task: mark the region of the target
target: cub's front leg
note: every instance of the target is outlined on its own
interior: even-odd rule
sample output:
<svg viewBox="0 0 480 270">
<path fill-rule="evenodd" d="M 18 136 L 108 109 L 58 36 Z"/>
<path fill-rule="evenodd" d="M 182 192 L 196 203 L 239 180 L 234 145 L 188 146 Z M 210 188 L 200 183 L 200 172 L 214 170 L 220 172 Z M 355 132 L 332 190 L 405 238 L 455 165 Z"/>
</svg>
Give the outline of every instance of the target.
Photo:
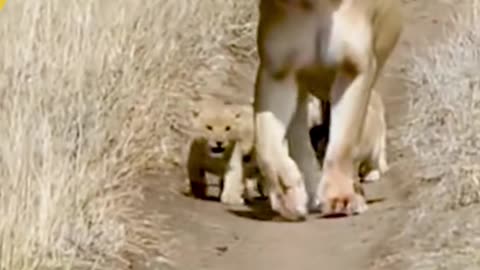
<svg viewBox="0 0 480 270">
<path fill-rule="evenodd" d="M 308 121 L 309 115 L 308 93 L 305 89 L 301 89 L 297 101 L 297 109 L 290 124 L 287 135 L 290 151 L 290 155 L 302 172 L 308 197 L 310 201 L 308 205 L 311 209 L 316 206 L 315 198 L 317 186 L 321 176 L 320 169 L 314 149 L 313 149 L 310 141 Z M 319 111 L 318 106 L 316 111 Z"/>
<path fill-rule="evenodd" d="M 202 142 L 198 140 L 193 140 L 190 146 L 188 158 L 187 163 L 187 170 L 189 179 L 190 189 L 193 196 L 197 198 L 204 199 L 207 197 L 207 193 L 208 189 L 206 175 L 205 170 L 203 167 L 203 157 L 202 153 L 204 146 Z"/>
<path fill-rule="evenodd" d="M 224 179 L 223 190 L 220 198 L 222 203 L 229 204 L 239 205 L 243 205 L 244 203 L 243 193 L 245 189 L 245 184 L 244 179 L 242 153 L 241 147 L 239 143 L 235 143 L 234 149 L 231 156 L 224 175 Z"/>
</svg>

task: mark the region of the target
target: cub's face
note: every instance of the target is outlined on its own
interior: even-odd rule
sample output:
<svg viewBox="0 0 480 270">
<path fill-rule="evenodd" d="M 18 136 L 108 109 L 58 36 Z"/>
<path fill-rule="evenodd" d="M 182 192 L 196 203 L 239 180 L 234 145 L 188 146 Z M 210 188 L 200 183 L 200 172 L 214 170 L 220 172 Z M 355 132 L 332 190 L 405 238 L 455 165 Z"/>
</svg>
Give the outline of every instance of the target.
<svg viewBox="0 0 480 270">
<path fill-rule="evenodd" d="M 206 141 L 206 151 L 211 158 L 222 158 L 226 152 L 232 148 L 238 139 L 238 121 L 240 117 L 240 113 L 232 111 L 232 109 L 227 106 L 222 106 L 215 108 L 214 107 L 208 108 L 208 107 L 194 112 L 194 121 L 196 136 L 198 138 L 200 137 Z"/>
</svg>

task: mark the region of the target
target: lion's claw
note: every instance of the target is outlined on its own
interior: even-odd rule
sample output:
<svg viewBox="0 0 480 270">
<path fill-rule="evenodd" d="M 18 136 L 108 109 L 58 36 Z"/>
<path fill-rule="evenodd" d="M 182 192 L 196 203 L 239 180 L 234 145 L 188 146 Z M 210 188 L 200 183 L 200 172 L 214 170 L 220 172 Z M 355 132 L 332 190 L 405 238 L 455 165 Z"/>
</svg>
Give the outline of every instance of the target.
<svg viewBox="0 0 480 270">
<path fill-rule="evenodd" d="M 285 219 L 291 221 L 301 221 L 305 220 L 308 213 L 307 206 L 307 197 L 305 188 L 303 184 L 297 186 L 288 188 L 285 193 L 283 193 L 276 191 L 270 191 L 269 197 L 272 209 L 277 212 Z"/>
</svg>

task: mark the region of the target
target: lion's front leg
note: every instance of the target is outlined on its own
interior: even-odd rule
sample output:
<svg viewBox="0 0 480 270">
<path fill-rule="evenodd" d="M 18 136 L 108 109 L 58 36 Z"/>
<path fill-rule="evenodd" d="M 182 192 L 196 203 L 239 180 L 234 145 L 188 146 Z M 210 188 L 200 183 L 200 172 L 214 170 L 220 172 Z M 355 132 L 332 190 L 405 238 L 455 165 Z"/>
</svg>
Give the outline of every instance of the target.
<svg viewBox="0 0 480 270">
<path fill-rule="evenodd" d="M 293 158 L 303 174 L 305 180 L 306 190 L 310 200 L 309 205 L 310 207 L 314 207 L 317 203 L 311 200 L 315 199 L 315 193 L 321 174 L 320 169 L 314 150 L 311 145 L 310 140 L 308 123 L 309 111 L 307 93 L 303 90 L 298 97 L 297 109 L 293 119 L 292 120 L 287 135 L 291 157 Z"/>
<path fill-rule="evenodd" d="M 244 177 L 243 168 L 242 153 L 241 149 L 240 144 L 236 143 L 227 167 L 224 177 L 224 184 L 222 193 L 220 198 L 222 203 L 240 205 L 244 204 L 243 193 L 245 189 Z"/>
<path fill-rule="evenodd" d="M 273 210 L 281 214 L 281 216 L 289 220 L 304 220 L 307 214 L 307 196 L 302 174 L 295 162 L 289 155 L 288 148 L 285 144 L 285 138 L 289 124 L 296 111 L 298 92 L 294 74 L 289 74 L 279 78 L 275 77 L 265 69 L 260 68 L 258 72 L 255 93 L 255 145 L 258 165 L 267 182 L 270 202 Z"/>
<path fill-rule="evenodd" d="M 374 57 L 369 55 L 366 59 L 364 65 L 359 65 L 356 74 L 353 74 L 347 70 L 340 70 L 335 80 L 331 93 L 331 111 L 330 134 L 323 166 L 322 178 L 317 193 L 318 199 L 322 205 L 322 210 L 326 215 L 331 214 L 352 214 L 364 212 L 368 209 L 364 197 L 355 193 L 354 188 L 358 170 L 357 162 L 354 159 L 354 149 L 357 144 L 364 125 L 369 99 L 376 72 L 376 63 Z"/>
</svg>

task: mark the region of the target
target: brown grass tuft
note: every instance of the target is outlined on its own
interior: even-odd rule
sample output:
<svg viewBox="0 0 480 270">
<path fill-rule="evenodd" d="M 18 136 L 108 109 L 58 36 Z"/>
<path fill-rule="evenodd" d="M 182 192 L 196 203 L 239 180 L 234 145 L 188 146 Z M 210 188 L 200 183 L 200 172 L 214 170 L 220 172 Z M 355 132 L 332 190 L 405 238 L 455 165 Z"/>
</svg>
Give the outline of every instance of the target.
<svg viewBox="0 0 480 270">
<path fill-rule="evenodd" d="M 146 169 L 163 169 L 179 158 L 184 141 L 187 120 L 184 112 L 194 97 L 208 92 L 209 86 L 225 79 L 220 71 L 226 69 L 234 58 L 248 62 L 254 55 L 252 43 L 253 37 L 252 12 L 256 10 L 256 1 L 187 0 L 117 1 L 76 0 L 67 2 L 58 0 L 44 1 L 8 1 L 0 16 L 0 80 L 0 181 L 0 268 L 22 270 L 38 269 L 42 267 L 103 266 L 118 269 L 112 262 L 123 263 L 122 251 L 141 253 L 150 234 L 148 225 L 139 219 L 135 208 L 142 198 L 140 186 L 133 180 Z M 168 248 L 168 243 L 161 243 L 162 247 Z"/>
</svg>

